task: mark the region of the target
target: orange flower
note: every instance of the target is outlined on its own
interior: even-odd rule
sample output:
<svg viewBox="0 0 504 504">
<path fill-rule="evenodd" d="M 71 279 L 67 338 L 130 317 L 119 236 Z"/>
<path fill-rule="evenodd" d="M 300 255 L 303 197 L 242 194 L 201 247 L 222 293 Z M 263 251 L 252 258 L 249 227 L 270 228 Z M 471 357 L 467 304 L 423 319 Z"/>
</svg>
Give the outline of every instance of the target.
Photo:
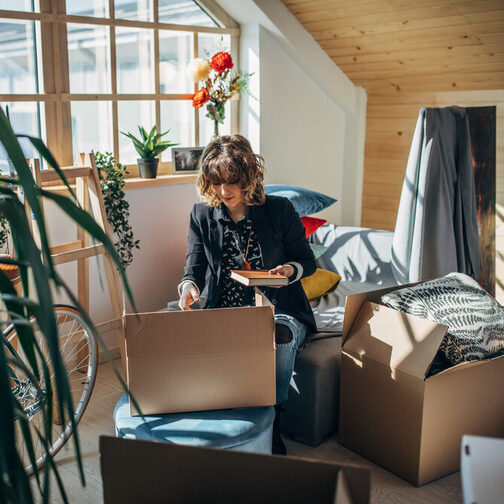
<svg viewBox="0 0 504 504">
<path fill-rule="evenodd" d="M 193 107 L 197 108 L 201 108 L 204 104 L 208 102 L 210 98 L 209 94 L 206 88 L 200 88 L 194 95 L 192 99 L 192 103 Z"/>
<path fill-rule="evenodd" d="M 233 68 L 233 63 L 232 58 L 230 54 L 226 52 L 217 52 L 212 58 L 211 63 L 212 69 L 220 74 L 224 71 Z"/>
</svg>

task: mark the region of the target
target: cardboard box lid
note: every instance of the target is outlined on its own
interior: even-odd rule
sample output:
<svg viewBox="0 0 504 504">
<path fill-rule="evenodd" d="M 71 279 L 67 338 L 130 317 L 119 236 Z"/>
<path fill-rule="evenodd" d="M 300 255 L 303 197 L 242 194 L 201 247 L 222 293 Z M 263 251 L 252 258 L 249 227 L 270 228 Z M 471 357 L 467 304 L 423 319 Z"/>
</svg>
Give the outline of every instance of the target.
<svg viewBox="0 0 504 504">
<path fill-rule="evenodd" d="M 312 502 L 345 504 L 349 503 L 368 504 L 370 495 L 370 472 L 365 468 L 287 457 L 274 456 L 208 448 L 199 448 L 152 442 L 100 436 L 101 467 L 105 504 L 152 503 L 166 502 L 175 503 L 189 502 L 208 503 L 258 503 L 291 504 Z"/>
<path fill-rule="evenodd" d="M 403 313 L 379 304 L 368 301 L 363 301 L 343 344 L 343 349 L 359 360 L 364 355 L 389 366 L 420 378 L 425 378 L 447 330 L 446 326 L 424 319 Z"/>
<path fill-rule="evenodd" d="M 142 314 L 123 314 L 123 323 L 125 331 L 127 353 L 137 358 L 168 352 L 170 356 L 183 355 L 193 355 L 196 348 L 199 355 L 210 354 L 216 351 L 214 341 L 208 337 L 209 333 L 218 334 L 221 348 L 225 347 L 228 353 L 239 353 L 274 348 L 274 324 L 272 312 L 272 308 L 268 306 L 235 308 L 146 313 Z M 162 338 L 168 333 L 181 336 L 177 338 Z M 236 335 L 245 333 L 246 337 L 237 338 Z M 191 333 L 191 338 L 184 337 L 187 333 Z M 148 342 L 145 335 L 149 335 Z"/>
</svg>

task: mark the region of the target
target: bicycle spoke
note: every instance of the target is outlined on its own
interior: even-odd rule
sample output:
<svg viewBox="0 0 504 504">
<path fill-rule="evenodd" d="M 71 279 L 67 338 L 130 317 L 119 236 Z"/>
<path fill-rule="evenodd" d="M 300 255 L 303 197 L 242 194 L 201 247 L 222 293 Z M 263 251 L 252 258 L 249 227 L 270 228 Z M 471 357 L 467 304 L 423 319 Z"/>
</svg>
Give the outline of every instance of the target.
<svg viewBox="0 0 504 504">
<path fill-rule="evenodd" d="M 92 333 L 78 312 L 74 308 L 56 307 L 55 311 L 58 330 L 58 342 L 65 367 L 74 408 L 74 421 L 78 423 L 86 407 L 94 385 L 96 370 L 96 344 Z M 37 386 L 33 385 L 27 377 L 18 369 L 15 376 L 11 377 L 18 402 L 28 416 L 28 428 L 31 434 L 35 456 L 38 467 L 42 466 L 45 460 L 45 446 L 34 432 L 45 433 L 44 415 L 46 414 L 45 379 L 42 375 Z M 54 455 L 67 440 L 72 431 L 70 420 L 63 425 L 58 425 L 57 414 L 53 420 L 52 430 L 48 434 L 51 438 L 49 452 Z M 36 356 L 38 360 L 45 356 L 49 371 L 49 379 L 52 384 L 54 374 L 45 339 L 32 320 L 41 355 Z M 26 468 L 29 472 L 31 468 L 20 429 L 16 427 L 16 434 L 18 449 L 23 461 L 27 464 Z M 16 341 L 17 335 L 15 328 L 11 324 L 8 334 L 8 341 Z M 22 349 L 17 349 L 21 361 L 26 362 Z"/>
</svg>

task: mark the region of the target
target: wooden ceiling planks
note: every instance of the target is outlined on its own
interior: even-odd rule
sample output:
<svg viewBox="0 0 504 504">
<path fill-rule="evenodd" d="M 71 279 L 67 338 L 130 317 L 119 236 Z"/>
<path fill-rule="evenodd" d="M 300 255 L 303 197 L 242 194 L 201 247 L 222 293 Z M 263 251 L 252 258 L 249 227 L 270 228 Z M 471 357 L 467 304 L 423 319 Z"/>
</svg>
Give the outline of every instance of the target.
<svg viewBox="0 0 504 504">
<path fill-rule="evenodd" d="M 502 230 L 504 223 L 504 0 L 282 0 L 285 5 L 354 84 L 363 87 L 367 93 L 366 130 L 361 225 L 377 229 L 394 229 L 409 151 L 419 112 L 422 107 L 465 106 L 497 106 L 497 225 L 496 250 L 497 298 L 504 303 L 504 242 Z"/>
<path fill-rule="evenodd" d="M 504 0 L 479 0 L 475 1 L 445 0 L 321 0 L 283 0 L 283 2 L 332 59 L 356 85 L 362 86 L 370 93 L 381 93 L 389 91 L 404 92 L 502 89 L 504 85 Z"/>
</svg>

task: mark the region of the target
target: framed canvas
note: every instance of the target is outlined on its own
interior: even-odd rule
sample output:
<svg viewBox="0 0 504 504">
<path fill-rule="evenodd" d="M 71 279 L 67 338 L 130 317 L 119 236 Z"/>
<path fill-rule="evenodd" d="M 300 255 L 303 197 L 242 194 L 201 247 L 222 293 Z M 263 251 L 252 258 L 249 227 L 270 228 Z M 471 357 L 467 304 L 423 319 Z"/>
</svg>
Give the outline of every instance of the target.
<svg viewBox="0 0 504 504">
<path fill-rule="evenodd" d="M 204 149 L 204 147 L 174 147 L 172 150 L 172 173 L 196 173 L 198 170 L 198 163 Z"/>
</svg>

